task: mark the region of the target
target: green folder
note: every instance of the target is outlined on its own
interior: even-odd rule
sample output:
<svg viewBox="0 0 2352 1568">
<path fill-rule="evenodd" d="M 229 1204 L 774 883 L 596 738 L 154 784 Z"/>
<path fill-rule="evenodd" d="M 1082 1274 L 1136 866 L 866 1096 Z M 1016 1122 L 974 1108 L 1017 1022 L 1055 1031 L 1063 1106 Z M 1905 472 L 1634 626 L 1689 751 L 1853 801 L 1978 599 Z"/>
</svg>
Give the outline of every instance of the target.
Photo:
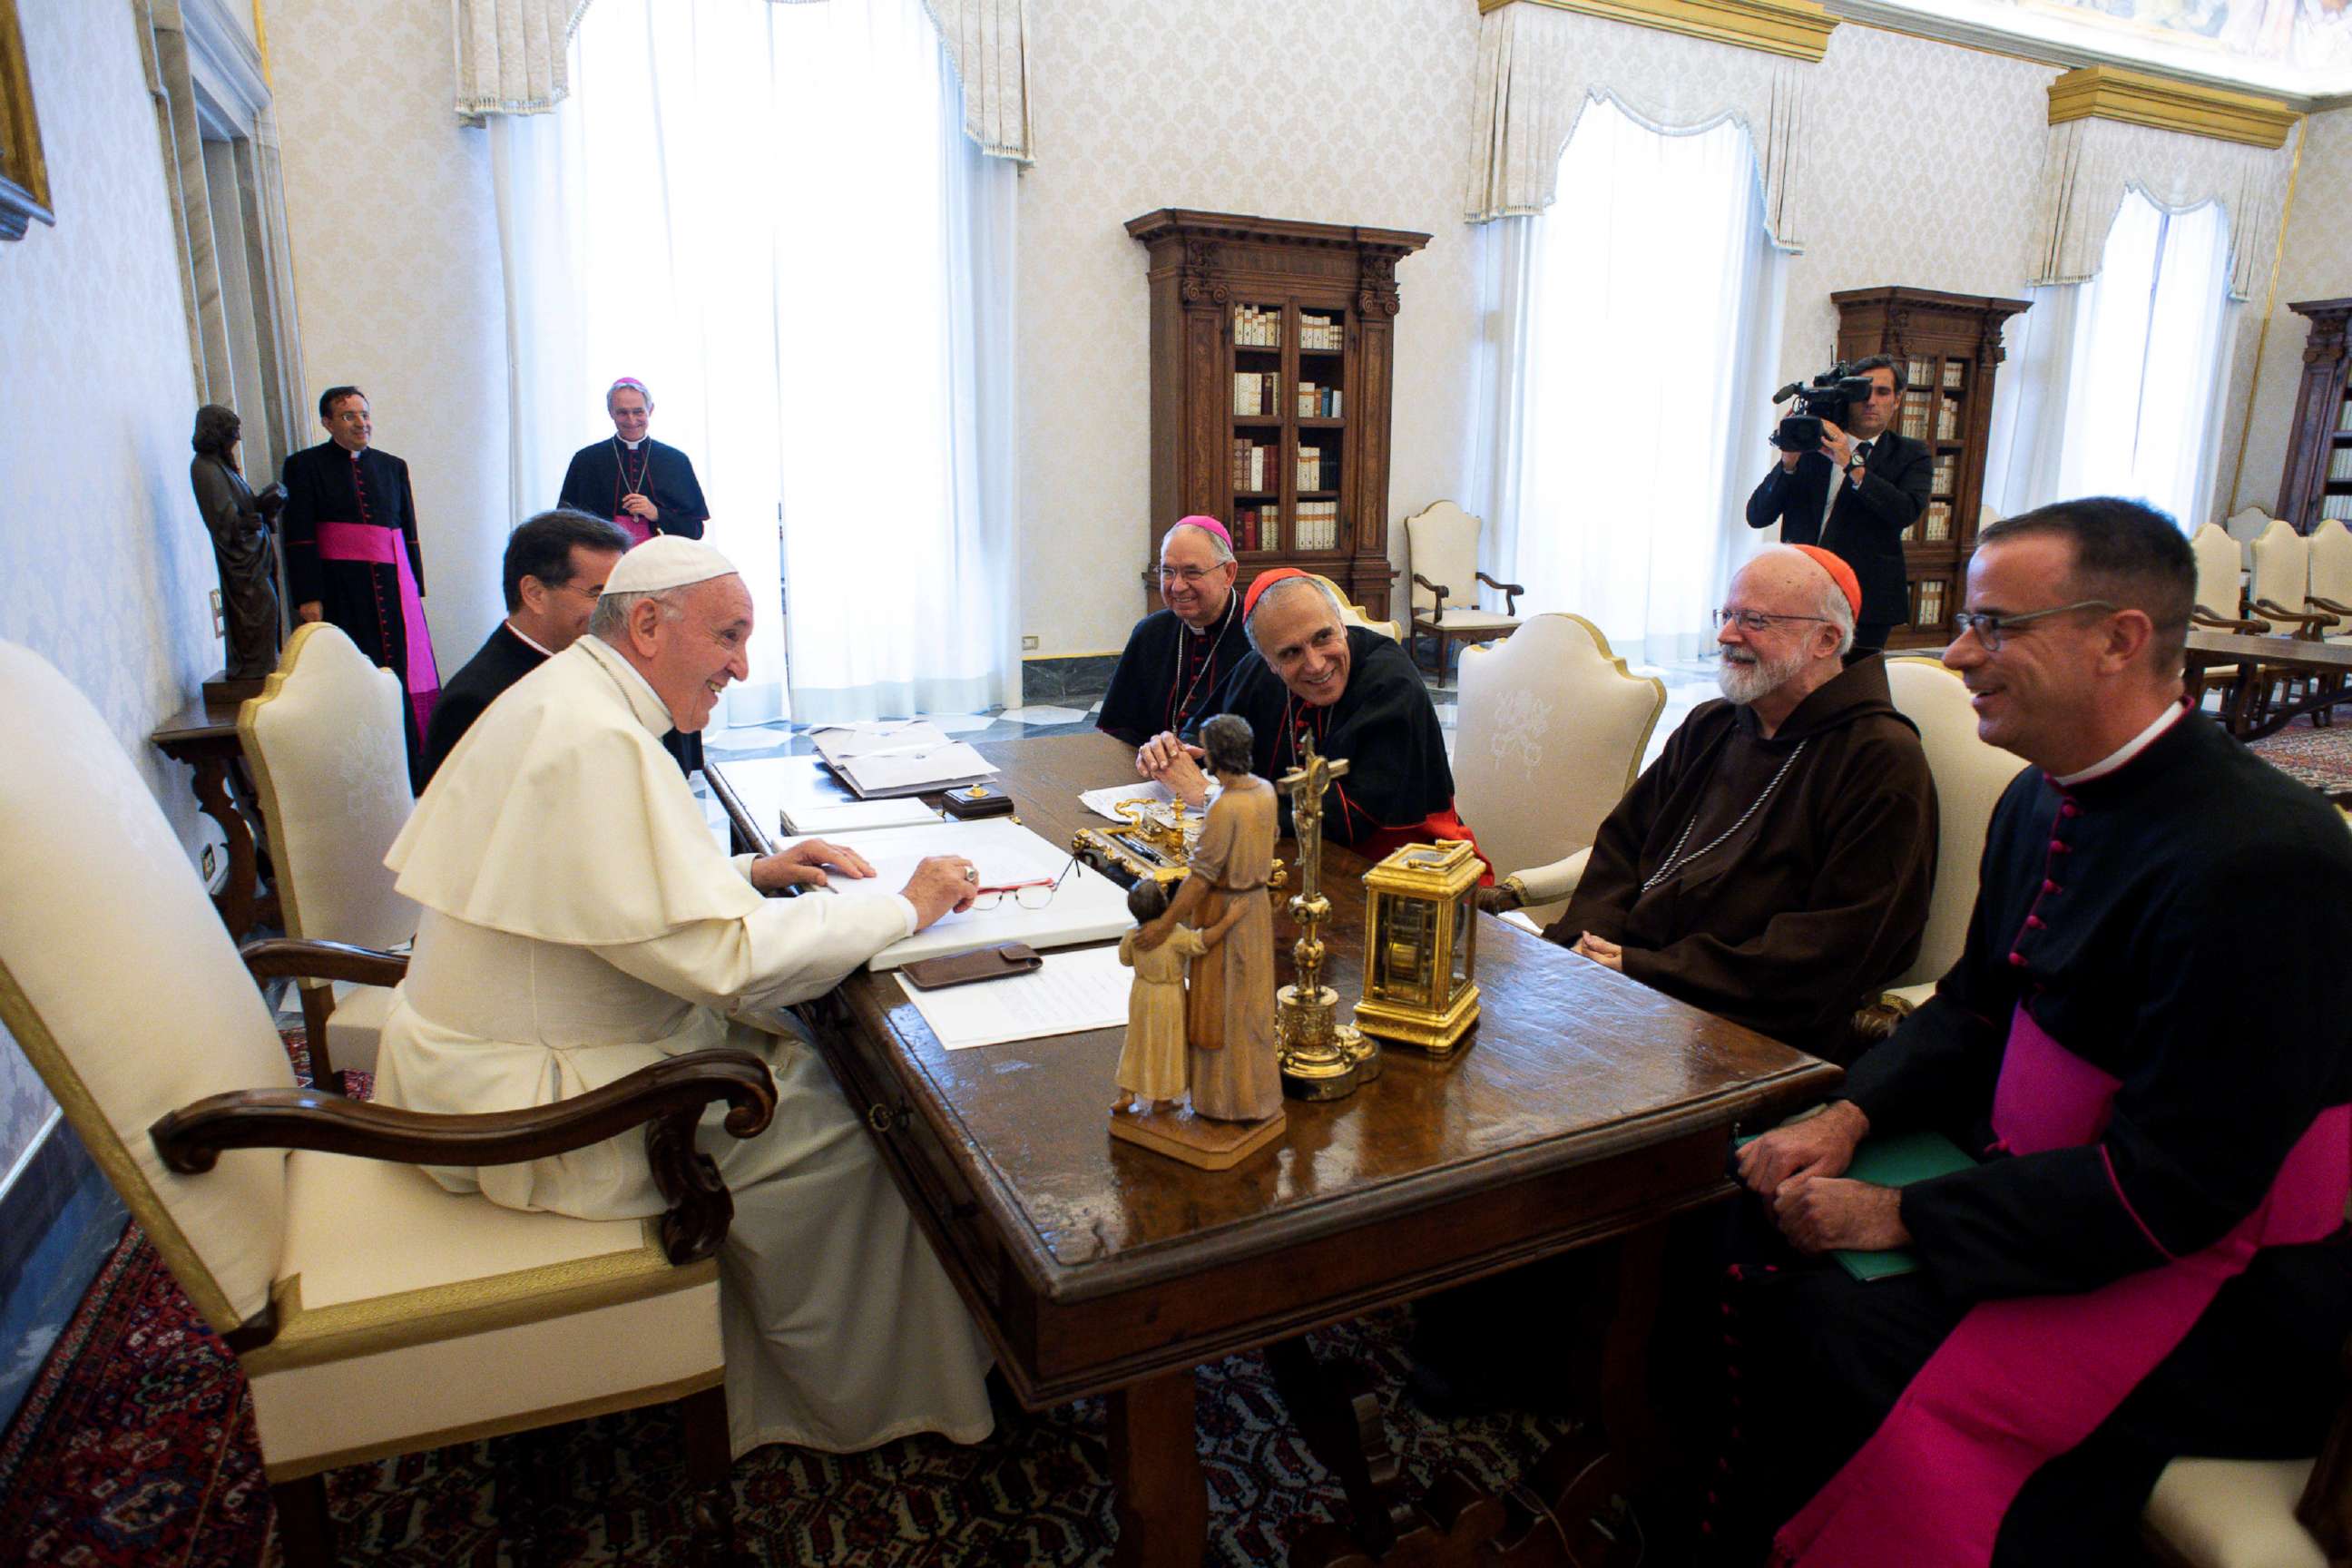
<svg viewBox="0 0 2352 1568">
<path fill-rule="evenodd" d="M 1857 1148 L 1845 1177 L 1894 1188 L 1969 1167 L 1976 1163 L 1951 1140 L 1936 1131 L 1920 1131 L 1885 1137 L 1865 1138 Z M 1906 1248 L 1879 1251 L 1834 1250 L 1831 1255 L 1858 1281 L 1867 1282 L 1912 1272 L 1918 1267 L 1915 1256 Z M 1742 1148 L 1753 1138 L 1739 1139 Z"/>
</svg>

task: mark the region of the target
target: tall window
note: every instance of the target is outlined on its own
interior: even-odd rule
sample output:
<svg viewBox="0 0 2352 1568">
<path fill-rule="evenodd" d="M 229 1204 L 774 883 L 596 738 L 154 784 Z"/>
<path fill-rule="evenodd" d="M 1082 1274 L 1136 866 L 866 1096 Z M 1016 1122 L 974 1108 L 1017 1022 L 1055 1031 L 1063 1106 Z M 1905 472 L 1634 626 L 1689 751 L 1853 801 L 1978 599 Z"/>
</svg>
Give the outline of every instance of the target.
<svg viewBox="0 0 2352 1568">
<path fill-rule="evenodd" d="M 1999 415 L 1988 473 L 1988 499 L 1998 510 L 2012 513 L 2063 499 L 2108 494 L 2143 499 L 2191 530 L 2208 518 L 2216 476 L 2220 417 L 2227 388 L 2226 347 L 2233 310 L 2228 300 L 2229 221 L 2218 202 L 2168 213 L 2135 188 L 2126 192 L 2107 236 L 2097 276 L 2084 283 L 2036 289 L 2032 309 L 2019 319 L 2017 394 Z"/>
<path fill-rule="evenodd" d="M 1644 128 L 1611 100 L 1588 105 L 1563 155 L 1554 205 L 1540 217 L 1502 219 L 1481 231 L 1489 327 L 1480 459 L 1469 487 L 1486 507 L 1495 572 L 1526 584 L 1525 608 L 1579 612 L 1600 625 L 1621 654 L 1655 662 L 1702 652 L 1732 560 L 1747 552 L 1740 503 L 1763 468 L 1771 374 L 1778 360 L 1780 264 L 1763 221 L 1758 165 L 1748 132 L 1730 120 L 1680 132 Z"/>
<path fill-rule="evenodd" d="M 982 156 L 961 133 L 961 90 L 922 0 L 837 0 L 801 6 L 754 0 L 598 0 L 573 42 L 573 96 L 541 122 L 494 121 L 513 346 L 517 513 L 551 503 L 571 450 L 610 432 L 601 397 L 613 378 L 634 374 L 653 389 L 655 436 L 688 451 L 714 512 L 707 538 L 740 564 L 759 605 L 751 681 L 730 700 L 729 722 L 760 721 L 791 711 L 811 721 L 981 708 L 1001 700 L 1017 669 L 1010 409 L 1013 165 Z"/>
</svg>

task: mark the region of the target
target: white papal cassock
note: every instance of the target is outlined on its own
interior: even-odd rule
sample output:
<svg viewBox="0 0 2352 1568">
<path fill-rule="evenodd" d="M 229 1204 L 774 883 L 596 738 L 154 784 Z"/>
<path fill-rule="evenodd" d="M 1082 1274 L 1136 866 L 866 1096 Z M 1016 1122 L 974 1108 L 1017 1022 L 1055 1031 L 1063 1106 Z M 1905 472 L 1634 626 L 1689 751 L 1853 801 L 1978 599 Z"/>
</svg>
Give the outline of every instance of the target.
<svg viewBox="0 0 2352 1568">
<path fill-rule="evenodd" d="M 780 1091 L 775 1121 L 760 1137 L 740 1142 L 707 1121 L 699 1141 L 732 1189 L 736 1213 L 722 1258 L 726 1386 L 734 1453 L 775 1441 L 848 1452 L 922 1430 L 975 1442 L 991 1429 L 985 1346 L 828 1072 L 781 1007 L 821 993 L 912 926 L 905 900 L 764 899 L 718 847 L 674 760 L 658 744 L 670 716 L 651 686 L 597 637 L 585 636 L 500 695 L 452 752 L 387 857 L 400 890 L 424 906 L 413 958 L 382 1035 L 376 1098 L 425 1111 L 482 1111 L 543 1105 L 600 1087 L 662 1058 L 717 1046 L 747 1047 L 769 1060 Z M 663 1213 L 639 1135 L 630 1134 L 568 1155 L 501 1167 L 433 1169 L 443 1184 L 509 1205 L 604 1220 Z"/>
</svg>

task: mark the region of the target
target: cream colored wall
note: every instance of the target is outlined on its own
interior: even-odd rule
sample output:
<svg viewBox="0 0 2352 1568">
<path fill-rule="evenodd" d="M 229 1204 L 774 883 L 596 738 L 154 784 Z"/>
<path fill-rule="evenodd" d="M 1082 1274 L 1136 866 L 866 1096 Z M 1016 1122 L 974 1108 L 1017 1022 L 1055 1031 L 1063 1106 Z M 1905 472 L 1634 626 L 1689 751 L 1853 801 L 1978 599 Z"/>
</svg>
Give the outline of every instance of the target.
<svg viewBox="0 0 2352 1568">
<path fill-rule="evenodd" d="M 1478 16 L 1468 0 L 1031 0 L 1033 110 L 1038 163 L 1024 174 L 1019 209 L 1024 627 L 1047 654 L 1118 650 L 1145 603 L 1136 576 L 1147 551 L 1149 417 L 1145 253 L 1123 230 L 1125 220 L 1160 207 L 1177 206 L 1431 232 L 1430 246 L 1400 264 L 1390 521 L 1454 492 L 1471 410 L 1470 363 L 1479 327 L 1463 195 Z"/>
<path fill-rule="evenodd" d="M 2352 296 L 2352 109 L 2311 116 L 2278 271 L 2276 300 L 2254 385 L 2251 422 L 2245 421 L 2243 395 L 2232 399 L 2232 428 L 2245 428 L 2244 457 L 2226 514 L 2248 505 L 2275 510 L 2309 322 L 2286 308 L 2291 301 Z M 2251 330 L 2241 334 L 2241 388 L 2252 356 Z M 2234 446 L 2225 446 L 2222 485 L 2228 488 Z M 2249 316 L 2260 311 L 2262 300 L 2256 300 Z"/>
<path fill-rule="evenodd" d="M 0 464 L 8 474 L 7 521 L 0 525 L 0 637 L 30 647 L 55 664 L 102 714 L 192 852 L 205 836 L 184 768 L 164 760 L 146 740 L 156 724 L 185 705 L 220 662 L 207 598 L 217 581 L 210 548 L 190 493 L 188 440 L 196 398 L 156 119 L 145 85 L 131 6 L 83 0 L 18 0 L 58 221 L 0 249 Z M 0 1173 L 9 1169 L 49 1115 L 53 1104 L 13 1044 L 0 1048 Z M 38 736 L 14 736 L 10 766 L 72 766 L 75 759 L 45 754 Z"/>
<path fill-rule="evenodd" d="M 498 567 L 509 528 L 505 312 L 488 133 L 462 126 L 453 111 L 454 74 L 448 0 L 269 0 L 266 11 L 304 358 L 309 436 L 325 439 L 315 419 L 315 397 L 331 384 L 360 384 L 370 395 L 376 445 L 409 463 L 420 524 L 427 613 L 445 678 L 467 658 L 502 614 Z"/>
</svg>

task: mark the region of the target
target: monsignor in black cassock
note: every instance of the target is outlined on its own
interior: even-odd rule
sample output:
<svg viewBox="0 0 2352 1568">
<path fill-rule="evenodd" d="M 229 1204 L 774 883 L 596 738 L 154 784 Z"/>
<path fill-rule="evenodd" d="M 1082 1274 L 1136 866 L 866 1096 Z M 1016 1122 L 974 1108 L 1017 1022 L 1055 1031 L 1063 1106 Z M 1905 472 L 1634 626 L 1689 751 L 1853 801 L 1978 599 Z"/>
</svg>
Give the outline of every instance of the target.
<svg viewBox="0 0 2352 1568">
<path fill-rule="evenodd" d="M 681 450 L 648 437 L 632 451 L 616 437 L 582 447 L 572 458 L 560 492 L 559 503 L 600 518 L 623 517 L 622 497 L 631 492 L 646 494 L 660 514 L 651 525 L 631 519 L 639 527 L 650 526 L 652 533 L 701 539 L 709 512 L 689 458 Z"/>
<path fill-rule="evenodd" d="M 425 782 L 428 782 L 478 717 L 496 698 L 550 657 L 501 621 L 476 654 L 445 686 L 430 721 L 425 745 Z M 672 729 L 661 742 L 689 774 L 699 763 L 699 752 L 690 763 L 685 753 L 685 742 L 694 738 Z"/>
<path fill-rule="evenodd" d="M 421 687 L 412 679 L 409 629 L 396 565 L 382 562 L 329 558 L 320 551 L 319 529 L 321 523 L 353 523 L 391 530 L 398 534 L 418 596 L 425 591 L 412 488 L 405 461 L 371 447 L 354 456 L 331 440 L 289 454 L 281 473 L 288 497 L 281 517 L 281 541 L 290 609 L 317 601 L 325 620 L 348 635 L 363 654 L 401 679 L 412 781 L 422 787 L 422 732 L 430 713 L 422 721 L 415 711 Z M 421 653 L 428 666 L 433 657 L 428 639 Z"/>
<path fill-rule="evenodd" d="M 1748 1463 L 1778 1495 L 1761 1510 L 1785 1520 L 1874 1431 L 1924 1365 L 1977 1303 L 2089 1291 L 2200 1252 L 2257 1211 L 2289 1152 L 2323 1111 L 2352 1098 L 2352 835 L 2323 797 L 2270 768 L 2203 717 L 2189 712 L 2118 769 L 2060 789 L 2037 767 L 2021 773 L 1994 811 L 1967 949 L 1933 999 L 1851 1069 L 1844 1093 L 1869 1116 L 1872 1137 L 1937 1126 L 1985 1158 L 1974 1168 L 1906 1186 L 1900 1204 L 1918 1272 L 1860 1285 L 1832 1265 L 1787 1269 L 1731 1287 L 1741 1311 Z M 2283 1458 L 2315 1453 L 2341 1393 L 2336 1368 L 2352 1317 L 2352 1243 L 2340 1225 L 2327 1240 L 2263 1247 L 2087 1439 L 2040 1465 L 2001 1517 L 1992 1563 L 2002 1566 L 2136 1561 L 2136 1522 L 2159 1471 L 2176 1455 Z M 2104 1128 L 2090 1142 L 2014 1157 L 1992 1149 L 1989 1121 L 2015 1009 L 2117 1085 Z"/>
<path fill-rule="evenodd" d="M 1301 764 L 1301 739 L 1311 733 L 1318 754 L 1350 762 L 1350 772 L 1329 784 L 1324 804 L 1323 834 L 1327 839 L 1378 858 L 1402 843 L 1467 837 L 1453 818 L 1454 785 L 1439 722 L 1423 678 L 1396 642 L 1363 626 L 1345 626 L 1351 659 L 1347 687 L 1337 704 L 1317 709 L 1296 698 L 1263 658 L 1253 652 L 1237 666 L 1223 689 L 1200 718 L 1230 711 L 1250 721 L 1254 734 L 1253 772 L 1276 782 Z M 1289 798 L 1281 795 L 1281 832 L 1291 833 Z"/>
<path fill-rule="evenodd" d="M 1250 654 L 1241 615 L 1242 595 L 1234 592 L 1219 619 L 1206 629 L 1195 631 L 1167 608 L 1157 611 L 1138 621 L 1114 670 L 1097 718 L 1097 729 L 1137 747 L 1163 731 L 1185 734 L 1213 710 L 1211 705 L 1235 668 Z"/>
</svg>

